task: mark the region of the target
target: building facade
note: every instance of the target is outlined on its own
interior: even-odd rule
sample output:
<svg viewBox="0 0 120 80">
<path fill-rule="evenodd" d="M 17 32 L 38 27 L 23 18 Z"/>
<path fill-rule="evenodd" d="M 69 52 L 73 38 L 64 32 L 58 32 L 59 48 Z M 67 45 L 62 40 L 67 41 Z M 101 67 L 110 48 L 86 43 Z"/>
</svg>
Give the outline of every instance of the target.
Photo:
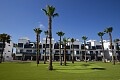
<svg viewBox="0 0 120 80">
<path fill-rule="evenodd" d="M 16 59 L 19 60 L 36 60 L 36 42 L 32 42 L 27 38 L 23 37 L 25 38 L 20 38 L 18 41 L 16 49 Z M 84 43 L 81 42 L 77 39 L 73 44 L 74 44 L 72 49 L 72 43 L 71 43 L 69 39 L 68 42 L 66 46 L 66 57 L 69 62 L 72 58 L 72 51 L 74 47 L 74 60 L 79 61 L 84 60 L 85 58 L 85 56 Z M 102 42 L 99 42 L 95 40 L 88 40 L 85 45 L 86 49 L 87 56 L 87 60 L 102 60 L 103 54 L 101 43 Z M 53 38 L 52 41 L 52 59 L 55 61 L 59 61 L 59 42 L 56 42 Z M 108 40 L 104 40 L 105 55 L 105 59 L 107 60 L 111 60 L 112 53 L 110 48 L 109 45 L 110 47 L 110 42 Z M 40 42 L 39 44 L 40 50 L 39 58 L 40 60 L 44 60 L 44 56 L 45 50 L 46 39 L 44 37 Z M 113 45 L 113 51 L 116 57 L 116 59 L 120 60 L 120 51 L 116 49 L 116 45 L 114 42 Z M 47 39 L 46 52 L 47 53 L 46 56 L 47 60 L 49 60 L 49 39 Z M 64 60 L 63 53 L 64 55 L 64 45 L 62 44 L 61 46 L 62 60 Z M 120 50 L 120 44 L 117 45 L 119 48 Z"/>
<path fill-rule="evenodd" d="M 5 42 L 5 47 L 3 51 L 3 60 L 5 61 L 9 61 L 13 60 L 12 56 L 13 52 L 13 42 L 11 40 L 10 43 Z M 2 51 L 3 43 L 1 41 L 0 43 L 0 57 L 2 53 Z"/>
</svg>

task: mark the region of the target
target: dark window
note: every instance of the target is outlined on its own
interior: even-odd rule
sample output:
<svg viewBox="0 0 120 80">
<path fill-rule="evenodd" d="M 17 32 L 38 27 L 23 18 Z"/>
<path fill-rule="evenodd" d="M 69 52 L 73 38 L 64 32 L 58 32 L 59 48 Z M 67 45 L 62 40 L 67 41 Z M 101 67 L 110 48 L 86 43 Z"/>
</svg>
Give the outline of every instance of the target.
<svg viewBox="0 0 120 80">
<path fill-rule="evenodd" d="M 84 55 L 85 53 L 85 51 L 80 52 Z"/>
<path fill-rule="evenodd" d="M 42 45 L 39 45 L 39 48 L 42 48 Z"/>
<path fill-rule="evenodd" d="M 18 43 L 18 47 L 23 47 L 23 43 Z"/>
<path fill-rule="evenodd" d="M 116 45 L 116 50 L 120 50 L 120 45 Z"/>
<path fill-rule="evenodd" d="M 55 54 L 59 54 L 59 50 L 57 50 L 56 49 Z"/>
<path fill-rule="evenodd" d="M 26 52 L 32 52 L 32 50 L 26 50 Z"/>
<path fill-rule="evenodd" d="M 70 49 L 70 46 L 66 46 L 66 49 Z"/>
<path fill-rule="evenodd" d="M 59 49 L 59 44 L 57 43 L 54 44 L 54 49 Z"/>
<path fill-rule="evenodd" d="M 112 44 L 112 49 L 114 49 L 114 46 Z M 109 48 L 110 49 L 111 49 L 110 45 Z"/>
<path fill-rule="evenodd" d="M 81 47 L 81 49 L 85 49 L 84 46 L 84 44 L 82 44 Z"/>
<path fill-rule="evenodd" d="M 76 54 L 79 54 L 79 51 L 76 51 Z"/>
<path fill-rule="evenodd" d="M 93 51 L 90 51 L 90 54 L 94 54 Z"/>
<path fill-rule="evenodd" d="M 92 46 L 92 49 L 95 50 L 97 48 L 94 46 Z"/>
<path fill-rule="evenodd" d="M 24 48 L 31 48 L 30 44 L 26 44 L 25 43 Z"/>
<path fill-rule="evenodd" d="M 68 54 L 68 51 L 66 49 L 66 54 Z M 64 51 L 63 52 L 64 54 Z"/>
<path fill-rule="evenodd" d="M 96 49 L 102 49 L 102 46 L 100 45 L 96 45 Z"/>
<path fill-rule="evenodd" d="M 0 48 L 4 47 L 6 46 L 2 44 L 4 43 L 0 43 Z"/>
<path fill-rule="evenodd" d="M 28 44 L 31 46 L 33 46 L 33 44 Z"/>
<path fill-rule="evenodd" d="M 2 52 L 1 48 L 0 51 L 1 52 Z"/>
<path fill-rule="evenodd" d="M 46 44 L 46 48 L 49 48 L 49 44 Z M 43 44 L 43 48 L 45 48 L 45 44 Z M 53 46 L 52 44 L 51 47 Z"/>
<path fill-rule="evenodd" d="M 9 49 L 8 52 L 10 52 Z"/>
<path fill-rule="evenodd" d="M 79 45 L 73 45 L 74 50 L 75 49 L 79 49 Z M 72 44 L 71 47 L 72 49 Z"/>
<path fill-rule="evenodd" d="M 23 49 L 20 49 L 20 53 L 24 52 L 23 51 Z"/>
</svg>

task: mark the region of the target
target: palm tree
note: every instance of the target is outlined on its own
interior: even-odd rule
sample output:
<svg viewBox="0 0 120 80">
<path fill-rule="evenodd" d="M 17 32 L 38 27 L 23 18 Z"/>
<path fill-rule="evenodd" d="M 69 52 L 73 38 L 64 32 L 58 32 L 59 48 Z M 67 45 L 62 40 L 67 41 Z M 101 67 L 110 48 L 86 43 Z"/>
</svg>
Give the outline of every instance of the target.
<svg viewBox="0 0 120 80">
<path fill-rule="evenodd" d="M 53 17 L 58 16 L 58 13 L 55 13 L 55 7 L 48 5 L 47 5 L 46 9 L 42 9 L 45 13 L 47 17 L 48 15 L 48 27 L 49 25 L 48 30 L 50 42 L 50 46 L 49 44 L 50 48 L 49 59 L 49 65 L 48 69 L 51 70 L 53 70 L 52 61 L 52 45 L 51 47 L 52 43 L 52 18 L 55 18 Z"/>
<path fill-rule="evenodd" d="M 46 39 L 45 48 L 44 60 L 44 64 L 46 64 L 46 48 L 48 35 L 48 30 L 43 32 L 46 34 L 44 35 L 46 35 Z"/>
<path fill-rule="evenodd" d="M 39 58 L 40 50 L 39 46 L 40 40 L 40 35 L 42 31 L 40 28 L 37 28 L 33 29 L 36 34 L 36 42 L 37 42 L 36 46 L 37 50 L 35 51 L 37 51 L 36 55 L 37 67 L 39 63 Z"/>
<path fill-rule="evenodd" d="M 76 41 L 75 40 L 74 38 L 71 38 L 72 46 L 72 63 L 74 63 L 74 44 L 72 44 Z"/>
<path fill-rule="evenodd" d="M 70 38 L 65 38 L 64 36 L 63 40 L 64 48 L 64 66 L 66 66 L 66 46 L 68 42 L 68 39 Z"/>
<path fill-rule="evenodd" d="M 116 44 L 116 49 L 119 53 L 119 48 L 118 44 L 120 40 L 120 39 L 114 39 L 114 41 Z M 117 54 L 116 56 L 116 60 L 118 61 Z"/>
<path fill-rule="evenodd" d="M 103 42 L 103 35 L 106 33 L 102 32 L 98 32 L 98 36 L 100 36 L 101 41 L 102 45 L 103 57 L 103 62 L 105 62 L 105 55 Z"/>
<path fill-rule="evenodd" d="M 3 43 L 2 48 L 1 56 L 0 59 L 0 63 L 2 63 L 3 59 L 3 54 L 5 46 L 5 42 L 10 43 L 10 35 L 3 33 L 4 34 L 0 34 L 0 42 L 2 42 Z"/>
<path fill-rule="evenodd" d="M 62 65 L 62 61 L 61 52 L 61 37 L 64 36 L 65 33 L 61 31 L 56 33 L 60 38 L 59 49 L 60 55 L 59 53 L 60 65 Z"/>
<path fill-rule="evenodd" d="M 115 57 L 112 46 L 112 34 L 113 28 L 111 27 L 109 27 L 105 29 L 104 32 L 105 32 L 109 35 L 110 41 L 110 47 L 112 54 L 112 61 L 114 66 L 115 64 Z"/>
<path fill-rule="evenodd" d="M 87 62 L 86 57 L 86 49 L 85 44 L 86 46 L 86 41 L 88 37 L 84 36 L 81 38 L 84 40 L 84 44 L 85 56 L 85 62 Z"/>
</svg>

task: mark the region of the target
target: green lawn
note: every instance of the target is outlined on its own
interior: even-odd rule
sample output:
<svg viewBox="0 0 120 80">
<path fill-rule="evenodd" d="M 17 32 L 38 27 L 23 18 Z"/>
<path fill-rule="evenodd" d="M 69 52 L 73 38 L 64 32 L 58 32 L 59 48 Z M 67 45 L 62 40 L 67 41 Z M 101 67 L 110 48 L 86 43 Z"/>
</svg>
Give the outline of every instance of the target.
<svg viewBox="0 0 120 80">
<path fill-rule="evenodd" d="M 116 65 L 112 65 L 112 63 L 93 62 L 87 62 L 89 63 L 81 62 L 76 62 L 73 64 L 70 62 L 68 62 L 67 66 L 59 66 L 59 62 L 53 62 L 54 71 L 53 69 L 53 71 L 49 71 L 48 68 L 48 62 L 47 64 L 43 64 L 43 62 L 38 65 L 38 67 L 37 67 L 35 62 L 2 62 L 4 63 L 0 64 L 0 80 L 120 80 L 120 63 L 116 63 Z"/>
</svg>

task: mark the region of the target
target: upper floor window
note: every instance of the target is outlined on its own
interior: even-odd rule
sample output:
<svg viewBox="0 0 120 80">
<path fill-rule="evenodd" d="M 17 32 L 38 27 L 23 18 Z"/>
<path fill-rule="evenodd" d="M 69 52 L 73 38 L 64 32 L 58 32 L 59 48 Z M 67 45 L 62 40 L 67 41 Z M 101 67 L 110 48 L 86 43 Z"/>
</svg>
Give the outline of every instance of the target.
<svg viewBox="0 0 120 80">
<path fill-rule="evenodd" d="M 75 49 L 79 49 L 79 45 L 73 45 L 74 50 Z M 72 44 L 71 47 L 72 49 Z"/>
<path fill-rule="evenodd" d="M 54 49 L 59 49 L 59 44 L 57 43 L 54 44 Z"/>
<path fill-rule="evenodd" d="M 23 47 L 23 43 L 18 43 L 18 47 Z"/>
<path fill-rule="evenodd" d="M 45 48 L 45 45 L 46 45 L 46 48 L 49 48 L 49 44 L 45 44 L 43 44 L 43 48 Z M 51 44 L 51 48 L 53 45 L 54 44 Z"/>
<path fill-rule="evenodd" d="M 100 45 L 96 45 L 96 49 L 102 49 L 102 46 Z"/>
<path fill-rule="evenodd" d="M 112 44 L 112 49 L 114 49 L 114 46 Z M 109 49 L 111 49 L 110 45 L 109 44 Z"/>
</svg>

